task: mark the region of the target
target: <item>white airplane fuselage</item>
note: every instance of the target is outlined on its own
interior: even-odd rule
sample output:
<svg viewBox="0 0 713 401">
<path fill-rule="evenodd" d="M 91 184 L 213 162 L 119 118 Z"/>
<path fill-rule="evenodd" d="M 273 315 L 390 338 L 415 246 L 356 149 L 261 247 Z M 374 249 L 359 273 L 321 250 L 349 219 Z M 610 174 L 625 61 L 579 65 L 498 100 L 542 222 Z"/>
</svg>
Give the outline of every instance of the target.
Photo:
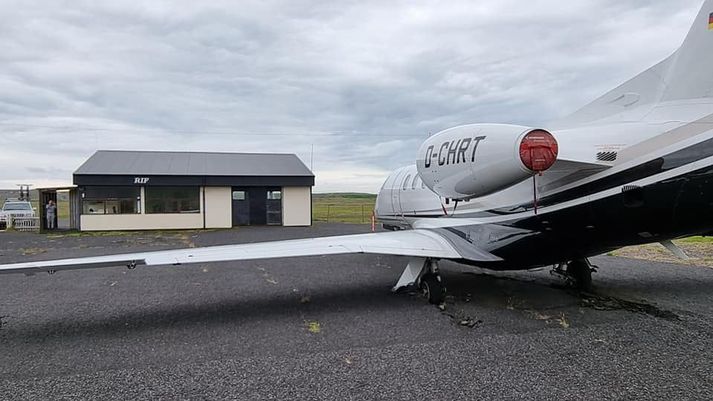
<svg viewBox="0 0 713 401">
<path fill-rule="evenodd" d="M 577 127 L 564 127 L 551 131 L 559 143 L 560 156 L 555 164 L 545 172 L 488 195 L 458 201 L 440 196 L 424 184 L 416 164 L 399 168 L 388 177 L 377 195 L 375 214 L 384 227 L 395 229 L 425 228 L 447 230 L 504 259 L 507 263 L 495 264 L 487 267 L 502 269 L 519 269 L 557 263 L 566 260 L 594 255 L 628 245 L 661 241 L 683 236 L 713 232 L 713 99 L 703 99 L 667 102 L 648 105 Z M 477 130 L 477 126 L 462 126 L 461 131 Z"/>
</svg>

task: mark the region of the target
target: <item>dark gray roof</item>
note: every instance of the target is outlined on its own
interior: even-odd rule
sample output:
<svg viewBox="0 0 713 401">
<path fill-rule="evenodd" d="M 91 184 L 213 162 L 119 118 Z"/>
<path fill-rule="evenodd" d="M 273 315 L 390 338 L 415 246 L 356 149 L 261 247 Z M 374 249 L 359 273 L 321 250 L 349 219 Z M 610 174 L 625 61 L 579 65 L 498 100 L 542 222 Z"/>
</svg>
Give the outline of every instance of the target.
<svg viewBox="0 0 713 401">
<path fill-rule="evenodd" d="M 313 174 L 295 154 L 192 152 L 144 151 L 116 151 L 100 150 L 93 155 L 73 173 L 77 175 L 156 175 L 179 176 L 280 176 L 313 177 Z"/>
</svg>

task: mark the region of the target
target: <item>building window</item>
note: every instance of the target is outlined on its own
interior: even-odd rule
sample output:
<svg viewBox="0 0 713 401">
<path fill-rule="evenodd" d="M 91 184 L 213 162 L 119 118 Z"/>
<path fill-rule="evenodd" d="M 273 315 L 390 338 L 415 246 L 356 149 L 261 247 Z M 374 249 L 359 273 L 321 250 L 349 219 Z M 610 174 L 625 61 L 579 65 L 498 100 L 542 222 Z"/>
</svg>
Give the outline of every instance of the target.
<svg viewBox="0 0 713 401">
<path fill-rule="evenodd" d="M 268 190 L 267 193 L 267 199 L 270 200 L 281 200 L 281 191 L 279 190 Z"/>
<path fill-rule="evenodd" d="M 135 214 L 140 213 L 140 187 L 126 187 L 118 186 L 114 187 L 94 186 L 82 188 L 82 214 L 87 215 L 112 214 Z"/>
<path fill-rule="evenodd" d="M 237 200 L 241 201 L 246 200 L 246 192 L 244 191 L 232 191 L 232 200 Z"/>
<path fill-rule="evenodd" d="M 146 213 L 151 214 L 176 213 L 200 213 L 200 187 L 146 187 L 145 191 L 146 201 Z"/>
</svg>

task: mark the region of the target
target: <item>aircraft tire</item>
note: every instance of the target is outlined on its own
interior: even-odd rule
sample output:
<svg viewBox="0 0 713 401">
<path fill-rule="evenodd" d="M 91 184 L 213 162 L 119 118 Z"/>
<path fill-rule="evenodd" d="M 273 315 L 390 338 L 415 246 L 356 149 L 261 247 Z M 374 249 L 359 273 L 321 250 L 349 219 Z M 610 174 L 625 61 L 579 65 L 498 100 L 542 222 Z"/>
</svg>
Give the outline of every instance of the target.
<svg viewBox="0 0 713 401">
<path fill-rule="evenodd" d="M 578 259 L 570 262 L 567 266 L 567 274 L 574 282 L 576 288 L 582 291 L 591 292 L 593 288 L 592 281 L 592 271 L 588 262 L 586 259 Z"/>
<path fill-rule="evenodd" d="M 445 299 L 445 288 L 443 284 L 440 276 L 432 273 L 428 273 L 422 277 L 420 283 L 420 287 L 424 295 L 428 300 L 429 303 L 436 305 L 443 303 Z"/>
</svg>

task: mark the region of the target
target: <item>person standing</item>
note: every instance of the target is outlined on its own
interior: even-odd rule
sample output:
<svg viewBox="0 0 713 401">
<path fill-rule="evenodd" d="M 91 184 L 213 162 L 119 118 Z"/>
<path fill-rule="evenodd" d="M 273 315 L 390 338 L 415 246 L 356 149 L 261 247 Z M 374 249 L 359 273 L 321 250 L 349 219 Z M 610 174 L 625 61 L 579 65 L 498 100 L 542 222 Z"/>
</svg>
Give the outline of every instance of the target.
<svg viewBox="0 0 713 401">
<path fill-rule="evenodd" d="M 46 223 L 47 229 L 55 229 L 56 209 L 57 209 L 55 205 L 53 200 L 49 200 L 48 204 L 45 206 L 46 216 Z"/>
</svg>

